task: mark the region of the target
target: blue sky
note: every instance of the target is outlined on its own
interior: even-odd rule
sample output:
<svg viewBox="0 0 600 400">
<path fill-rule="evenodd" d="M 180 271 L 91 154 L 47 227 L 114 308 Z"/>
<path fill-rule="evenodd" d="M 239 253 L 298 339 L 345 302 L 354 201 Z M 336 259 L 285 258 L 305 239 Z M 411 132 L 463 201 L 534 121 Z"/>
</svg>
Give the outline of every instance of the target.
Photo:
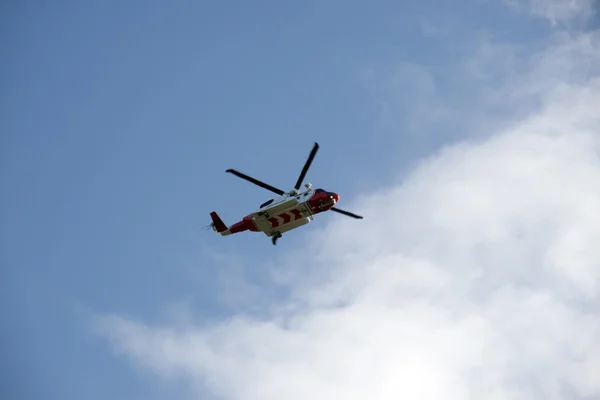
<svg viewBox="0 0 600 400">
<path fill-rule="evenodd" d="M 484 97 L 508 81 L 507 74 L 529 69 L 526 53 L 541 49 L 555 30 L 547 20 L 514 9 L 502 2 L 468 1 L 454 3 L 432 0 L 407 2 L 384 1 L 222 2 L 215 4 L 187 1 L 58 2 L 13 2 L 2 7 L 1 141 L 3 186 L 1 239 L 3 324 L 0 390 L 11 398 L 112 399 L 138 398 L 161 399 L 180 393 L 178 386 L 164 385 L 139 372 L 89 331 L 89 315 L 111 313 L 135 316 L 149 323 L 176 318 L 180 306 L 207 320 L 230 315 L 240 304 L 228 302 L 221 274 L 224 269 L 265 290 L 275 289 L 266 270 L 292 250 L 311 263 L 311 250 L 304 247 L 311 234 L 328 235 L 323 225 L 344 216 L 326 215 L 300 230 L 286 234 L 277 248 L 263 235 L 247 233 L 225 238 L 202 229 L 215 209 L 229 225 L 253 210 L 272 194 L 223 172 L 233 167 L 284 189 L 291 188 L 314 141 L 322 146 L 306 180 L 341 194 L 340 206 L 375 220 L 381 210 L 358 210 L 351 200 L 385 188 L 403 178 L 405 170 L 443 146 L 473 135 L 473 123 L 494 127 L 494 118 L 482 119 L 481 115 L 517 115 L 523 110 Z M 493 51 L 502 52 L 502 46 L 520 46 L 505 69 L 495 64 L 503 57 L 479 58 L 481 76 L 472 79 L 465 71 L 472 53 L 489 40 L 497 44 Z"/>
</svg>

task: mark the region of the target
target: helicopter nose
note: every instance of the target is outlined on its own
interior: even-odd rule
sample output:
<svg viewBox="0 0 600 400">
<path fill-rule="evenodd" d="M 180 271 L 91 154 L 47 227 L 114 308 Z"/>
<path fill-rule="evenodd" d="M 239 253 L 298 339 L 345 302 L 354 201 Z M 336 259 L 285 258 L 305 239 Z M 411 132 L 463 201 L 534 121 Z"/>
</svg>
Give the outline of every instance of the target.
<svg viewBox="0 0 600 400">
<path fill-rule="evenodd" d="M 333 202 L 337 203 L 339 202 L 339 198 L 340 198 L 338 194 L 337 193 L 333 193 L 331 196 L 331 198 L 335 201 Z"/>
</svg>

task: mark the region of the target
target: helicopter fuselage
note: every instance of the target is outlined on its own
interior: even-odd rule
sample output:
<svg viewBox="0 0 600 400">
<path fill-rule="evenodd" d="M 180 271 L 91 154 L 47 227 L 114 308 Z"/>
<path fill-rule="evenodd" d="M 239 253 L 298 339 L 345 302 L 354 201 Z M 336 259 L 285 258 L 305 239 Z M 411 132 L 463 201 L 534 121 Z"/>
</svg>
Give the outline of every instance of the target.
<svg viewBox="0 0 600 400">
<path fill-rule="evenodd" d="M 330 210 L 339 200 L 339 194 L 321 189 L 309 189 L 304 192 L 295 194 L 289 193 L 264 203 L 258 210 L 246 216 L 240 221 L 227 228 L 215 212 L 211 213 L 213 230 L 225 236 L 245 231 L 262 232 L 269 237 L 281 234 L 311 222 L 316 214 Z"/>
<path fill-rule="evenodd" d="M 310 182 L 304 185 L 307 189 L 304 193 L 299 191 L 306 174 L 319 147 L 318 143 L 315 143 L 292 191 L 286 192 L 233 169 L 227 169 L 226 171 L 281 196 L 264 202 L 258 210 L 246 216 L 240 221 L 228 227 L 223 222 L 215 211 L 210 213 L 212 220 L 211 227 L 222 236 L 226 236 L 245 231 L 262 232 L 272 239 L 274 245 L 281 234 L 306 224 L 313 220 L 315 215 L 330 210 L 357 219 L 362 219 L 363 217 L 335 207 L 339 200 L 339 194 L 332 192 L 328 192 L 322 189 L 312 189 Z"/>
</svg>

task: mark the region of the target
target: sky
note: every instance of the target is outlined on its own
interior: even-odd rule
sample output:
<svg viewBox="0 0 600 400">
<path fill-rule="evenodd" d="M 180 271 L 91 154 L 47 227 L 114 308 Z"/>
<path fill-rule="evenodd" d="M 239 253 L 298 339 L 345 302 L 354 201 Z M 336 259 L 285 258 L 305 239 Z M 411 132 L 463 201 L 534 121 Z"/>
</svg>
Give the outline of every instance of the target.
<svg viewBox="0 0 600 400">
<path fill-rule="evenodd" d="M 600 399 L 600 249 L 594 246 L 600 236 L 600 38 L 596 2 L 589 0 L 544 0 L 382 1 L 226 2 L 158 1 L 64 2 L 8 2 L 2 5 L 0 47 L 3 56 L 0 78 L 1 279 L 0 394 L 9 399 L 321 399 Z M 253 211 L 272 194 L 224 172 L 232 167 L 285 190 L 292 188 L 314 141 L 321 147 L 305 181 L 340 194 L 340 207 L 364 216 L 363 221 L 329 213 L 283 236 L 275 247 L 264 234 L 246 232 L 225 238 L 205 228 L 214 209 L 228 225 Z"/>
</svg>

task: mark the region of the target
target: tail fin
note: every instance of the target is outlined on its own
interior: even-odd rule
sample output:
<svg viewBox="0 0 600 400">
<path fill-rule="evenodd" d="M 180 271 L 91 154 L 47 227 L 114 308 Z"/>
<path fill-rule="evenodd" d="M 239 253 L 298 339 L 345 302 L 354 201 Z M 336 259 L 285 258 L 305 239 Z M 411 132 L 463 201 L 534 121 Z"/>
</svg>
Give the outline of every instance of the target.
<svg viewBox="0 0 600 400">
<path fill-rule="evenodd" d="M 214 211 L 210 213 L 213 223 L 213 225 L 215 229 L 218 233 L 222 233 L 227 231 L 228 229 L 216 212 L 214 212 Z"/>
</svg>

